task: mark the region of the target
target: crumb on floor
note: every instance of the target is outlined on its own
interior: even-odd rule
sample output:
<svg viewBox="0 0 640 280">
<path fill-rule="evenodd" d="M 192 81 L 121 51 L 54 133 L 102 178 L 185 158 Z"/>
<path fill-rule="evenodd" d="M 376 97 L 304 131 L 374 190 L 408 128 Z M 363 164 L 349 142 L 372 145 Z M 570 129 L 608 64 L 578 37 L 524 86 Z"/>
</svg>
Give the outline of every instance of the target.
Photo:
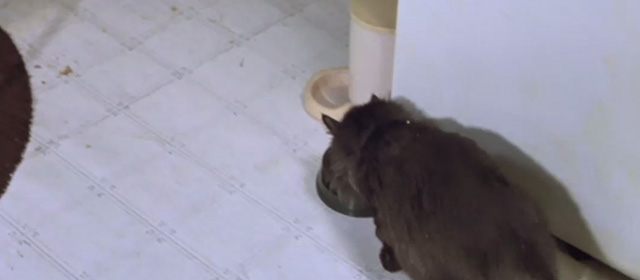
<svg viewBox="0 0 640 280">
<path fill-rule="evenodd" d="M 71 74 L 72 72 L 73 74 L 73 69 L 69 66 L 67 66 L 59 72 L 61 74 L 59 75 L 67 76 Z"/>
</svg>

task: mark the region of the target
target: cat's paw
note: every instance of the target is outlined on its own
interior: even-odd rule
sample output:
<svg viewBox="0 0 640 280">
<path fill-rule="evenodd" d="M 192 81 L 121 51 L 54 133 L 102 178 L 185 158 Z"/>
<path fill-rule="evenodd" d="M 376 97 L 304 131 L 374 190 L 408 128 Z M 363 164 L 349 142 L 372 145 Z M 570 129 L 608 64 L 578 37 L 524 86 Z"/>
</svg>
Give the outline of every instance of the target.
<svg viewBox="0 0 640 280">
<path fill-rule="evenodd" d="M 386 245 L 384 245 L 380 252 L 380 260 L 383 267 L 386 271 L 391 272 L 397 272 L 401 270 L 403 270 L 402 269 L 395 256 L 395 254 L 392 248 Z"/>
</svg>

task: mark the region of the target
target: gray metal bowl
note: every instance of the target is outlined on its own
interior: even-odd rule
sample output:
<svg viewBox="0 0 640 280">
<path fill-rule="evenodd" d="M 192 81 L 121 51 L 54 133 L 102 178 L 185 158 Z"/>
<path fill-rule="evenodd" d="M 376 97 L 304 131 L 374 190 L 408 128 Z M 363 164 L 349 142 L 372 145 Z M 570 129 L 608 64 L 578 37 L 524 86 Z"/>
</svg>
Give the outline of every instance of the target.
<svg viewBox="0 0 640 280">
<path fill-rule="evenodd" d="M 374 213 L 373 209 L 371 208 L 369 204 L 349 187 L 340 186 L 339 188 L 330 188 L 331 182 L 328 182 L 322 178 L 322 171 L 321 169 L 316 178 L 316 184 L 317 192 L 320 198 L 328 207 L 337 212 L 348 216 L 360 218 L 368 218 L 373 217 Z"/>
</svg>

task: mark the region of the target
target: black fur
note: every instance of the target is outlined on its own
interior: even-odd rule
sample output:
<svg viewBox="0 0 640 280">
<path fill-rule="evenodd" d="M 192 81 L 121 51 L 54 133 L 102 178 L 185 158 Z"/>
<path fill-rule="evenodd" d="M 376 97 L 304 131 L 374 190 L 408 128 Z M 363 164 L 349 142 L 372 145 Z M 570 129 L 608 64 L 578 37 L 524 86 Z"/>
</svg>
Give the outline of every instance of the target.
<svg viewBox="0 0 640 280">
<path fill-rule="evenodd" d="M 418 118 L 396 102 L 373 98 L 368 104 L 352 108 L 340 123 L 324 115 L 323 120 L 333 136 L 330 148 L 334 154 L 333 172 L 342 173 L 349 183 L 344 186 L 353 188 L 367 200 L 375 210 L 376 234 L 383 244 L 380 254 L 380 259 L 384 268 L 392 272 L 403 269 L 412 279 L 420 280 L 556 280 L 554 243 L 543 217 L 536 204 L 505 178 L 488 155 L 471 140 L 457 134 L 445 132 L 426 119 Z"/>
</svg>

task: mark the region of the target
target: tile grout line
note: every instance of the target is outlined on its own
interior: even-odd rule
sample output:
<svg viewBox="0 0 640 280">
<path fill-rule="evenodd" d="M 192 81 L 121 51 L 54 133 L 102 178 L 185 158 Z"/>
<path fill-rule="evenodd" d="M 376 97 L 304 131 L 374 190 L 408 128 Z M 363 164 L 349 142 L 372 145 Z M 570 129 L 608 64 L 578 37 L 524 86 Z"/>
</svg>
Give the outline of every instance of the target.
<svg viewBox="0 0 640 280">
<path fill-rule="evenodd" d="M 162 238 L 170 242 L 190 260 L 199 265 L 203 266 L 207 272 L 217 279 L 229 279 L 224 274 L 220 272 L 217 266 L 209 264 L 185 245 L 179 238 L 175 238 L 172 233 L 166 233 L 162 226 L 158 226 L 152 223 L 150 219 L 146 217 L 142 212 L 114 193 L 99 180 L 95 178 L 88 172 L 64 157 L 56 150 L 60 143 L 54 143 L 53 146 L 43 141 L 41 136 L 34 133 L 32 136 L 35 142 L 44 147 L 44 151 L 39 153 L 43 156 L 52 155 L 60 159 L 70 168 L 69 170 L 73 172 L 93 185 L 101 189 L 103 193 L 108 194 L 113 201 L 132 218 L 137 221 L 143 226 L 160 233 Z M 47 257 L 51 258 L 56 265 L 61 262 L 66 264 L 63 258 L 53 257 L 48 252 Z M 73 279 L 79 280 L 81 279 L 90 279 L 90 276 L 82 276 L 79 278 L 69 271 L 73 275 Z M 13 227 L 23 235 L 22 231 L 12 224 Z M 2 212 L 0 209 L 0 218 L 9 219 L 6 217 L 2 217 Z M 40 246 L 46 248 L 52 252 L 46 245 L 42 244 Z M 158 224 L 162 224 L 165 221 L 162 221 Z M 99 192 L 97 197 L 101 197 Z M 66 271 L 71 269 L 65 268 Z"/>
<path fill-rule="evenodd" d="M 154 230 L 162 235 L 161 237 L 167 240 L 183 253 L 189 259 L 204 267 L 209 274 L 216 277 L 222 277 L 223 279 L 227 279 L 219 270 L 217 266 L 208 263 L 200 256 L 187 247 L 180 239 L 166 232 L 158 226 L 153 223 L 150 218 L 146 217 L 143 212 L 131 205 L 105 185 L 77 164 L 66 158 L 59 152 L 54 149 L 52 152 L 56 157 L 60 159 L 73 171 L 100 189 L 104 193 L 108 195 L 116 204 L 141 224 L 146 227 Z"/>
<path fill-rule="evenodd" d="M 187 78 L 193 83 L 215 98 L 224 103 L 229 110 L 235 113 L 237 113 L 250 119 L 269 131 L 274 136 L 280 140 L 278 141 L 285 146 L 297 156 L 297 150 L 302 150 L 311 155 L 315 153 L 307 147 L 304 143 L 285 135 L 279 130 L 259 120 L 259 118 L 249 113 L 246 109 L 248 107 L 244 102 L 235 100 L 230 100 L 209 89 L 200 82 L 196 80 Z"/>
<path fill-rule="evenodd" d="M 277 219 L 286 224 L 288 224 L 317 244 L 331 252 L 334 257 L 351 266 L 364 276 L 367 276 L 362 271 L 360 267 L 343 258 L 331 248 L 320 241 L 312 234 L 308 234 L 294 223 L 287 220 L 277 211 L 262 201 L 254 197 L 245 190 L 237 188 L 234 183 L 220 174 L 220 171 L 214 169 L 210 170 L 205 164 L 201 162 L 193 155 L 178 147 L 177 150 L 181 152 L 190 161 L 200 166 L 211 173 L 242 193 L 244 197 L 256 203 L 270 212 L 275 215 Z M 57 151 L 55 151 L 55 147 L 52 147 L 52 152 L 58 157 L 62 159 L 84 177 L 99 186 L 104 191 L 112 196 L 112 199 L 119 203 L 123 208 L 131 208 L 132 206 L 123 201 L 101 184 L 93 179 L 90 175 L 76 166 L 64 157 Z M 296 148 L 292 148 L 290 143 L 293 143 L 288 138 L 290 137 L 284 137 L 278 130 L 259 121 L 252 115 L 243 110 L 239 112 L 252 120 L 256 121 L 269 130 L 284 142 L 285 146 L 294 149 Z M 131 116 L 127 112 L 128 105 L 126 105 L 121 109 L 116 103 L 115 106 L 105 100 L 96 100 L 97 96 L 92 96 L 92 99 L 104 104 L 108 103 L 110 109 L 116 109 L 110 112 L 115 116 L 119 113 L 123 113 L 133 120 Z M 148 218 L 132 209 L 129 209 L 134 216 L 145 224 L 146 224 L 157 230 L 170 239 L 173 239 L 162 230 L 153 225 Z M 243 42 L 247 42 L 253 37 L 267 30 L 272 26 L 278 24 L 287 19 L 297 15 L 300 11 L 289 14 L 281 19 L 275 22 L 270 26 L 256 33 L 251 37 L 247 38 L 237 35 Z M 167 143 L 172 147 L 176 148 L 171 141 L 166 140 L 160 136 L 148 126 L 146 124 L 142 124 L 143 126 L 152 131 L 152 133 Z M 192 254 L 194 253 L 176 243 L 177 246 Z M 299 143 L 297 143 L 300 147 L 309 152 L 306 146 Z M 138 101 L 145 97 L 154 93 L 154 90 L 149 93 L 135 101 Z M 229 48 L 222 52 L 223 53 L 234 48 L 236 46 L 232 46 Z M 109 115 L 93 125 L 94 126 L 110 116 Z M 224 100 L 227 105 L 233 106 L 234 104 Z M 302 11 L 309 4 L 300 8 Z M 211 59 L 215 59 L 217 55 L 213 55 Z M 208 263 L 203 262 L 204 265 L 208 267 Z M 81 80 L 77 82 L 84 84 Z M 122 46 L 127 46 L 120 42 Z M 175 243 L 177 240 L 171 240 Z M 172 82 L 170 80 L 167 84 Z M 119 41 L 117 38 L 113 38 Z M 164 65 L 166 70 L 166 65 Z M 285 138 L 289 141 L 286 141 Z M 92 22 L 92 24 L 96 24 Z"/>
<path fill-rule="evenodd" d="M 215 22 L 213 24 L 225 30 L 234 35 L 234 43 L 219 52 L 215 53 L 204 59 L 204 62 L 193 65 L 189 68 L 194 69 L 209 61 L 242 45 L 254 37 L 289 18 L 293 17 L 304 11 L 304 9 L 313 4 L 307 3 L 299 7 L 295 7 L 296 12 L 292 13 L 285 12 L 285 17 L 269 25 L 246 39 L 219 23 Z M 100 103 L 107 104 L 107 111 L 114 115 L 148 96 L 152 95 L 155 91 L 173 82 L 175 80 L 169 80 L 165 83 L 156 87 L 148 93 L 136 98 L 127 104 L 112 103 L 105 99 L 103 95 L 82 80 L 80 76 L 70 77 L 79 84 L 89 88 L 93 90 L 92 98 Z M 303 150 L 311 154 L 315 154 L 304 144 L 283 135 L 279 130 L 267 125 L 260 121 L 254 116 L 245 112 L 239 112 L 260 124 L 270 130 L 288 147 L 295 152 L 298 150 Z M 185 70 L 181 67 L 175 68 L 169 64 L 165 63 L 147 52 L 142 48 L 142 53 L 167 70 L 171 72 L 171 76 L 176 79 L 180 80 L 191 74 L 192 70 Z M 198 11 L 192 11 L 195 13 L 190 17 L 186 13 L 173 17 L 154 29 L 154 33 L 150 31 L 145 40 L 152 36 L 161 29 L 166 27 L 171 21 L 177 18 L 191 20 L 203 15 Z M 94 21 L 92 17 L 88 18 L 82 16 L 76 12 L 71 11 L 80 20 L 86 21 L 95 26 L 102 27 L 101 21 Z M 111 34 L 107 34 L 126 48 L 114 56 L 114 57 L 133 50 L 138 47 L 129 50 L 127 46 L 117 38 L 113 37 Z M 227 105 L 235 107 L 236 104 L 220 97 Z M 212 92 L 200 83 L 191 79 L 190 81 L 198 83 L 204 89 L 208 92 Z M 106 117 L 97 121 L 88 127 L 92 127 L 103 121 Z M 75 133 L 83 133 L 82 128 L 79 128 Z M 64 2 L 60 4 L 67 8 Z M 58 139 L 55 141 L 61 141 L 66 139 Z M 240 105 L 246 107 L 245 103 Z M 282 6 L 277 8 L 282 10 Z M 88 9 L 87 12 L 92 13 Z M 216 93 L 213 94 L 219 97 Z"/>
<path fill-rule="evenodd" d="M 106 107 L 107 114 L 94 122 L 90 124 L 85 124 L 85 127 L 81 127 L 69 133 L 73 135 L 81 134 L 86 130 L 99 124 L 112 116 L 116 116 L 126 110 L 131 106 L 145 98 L 151 96 L 164 87 L 178 80 L 182 80 L 186 79 L 190 82 L 193 83 L 222 102 L 230 110 L 243 115 L 256 122 L 268 130 L 283 143 L 287 147 L 296 154 L 296 150 L 302 150 L 311 155 L 315 154 L 305 144 L 282 134 L 279 130 L 272 127 L 259 120 L 256 116 L 248 113 L 245 109 L 247 105 L 239 101 L 228 100 L 209 89 L 196 80 L 192 79 L 188 76 L 182 77 L 176 77 L 171 74 L 172 78 L 156 86 L 148 92 L 140 96 L 125 104 L 118 103 L 114 103 L 105 98 L 101 93 L 92 86 L 84 81 L 81 76 L 77 76 L 70 77 L 70 80 L 89 91 L 85 94 L 90 98 Z M 212 55 L 212 59 L 235 48 L 231 47 L 223 52 Z M 65 140 L 70 137 L 65 137 L 61 139 L 52 139 L 47 142 L 60 142 Z M 145 55 L 157 62 L 153 56 Z M 127 50 L 122 51 L 127 53 Z M 161 64 L 160 66 L 166 66 Z"/>
<path fill-rule="evenodd" d="M 141 34 L 126 38 L 126 35 L 122 35 L 109 32 L 103 32 L 109 37 L 113 39 L 126 49 L 131 51 L 141 45 L 147 40 L 156 34 L 165 29 L 170 25 L 173 20 L 180 18 L 189 18 L 185 13 L 171 15 L 163 22 Z M 100 29 L 109 29 L 115 27 L 97 18 L 95 12 L 87 8 L 79 7 L 75 9 L 64 2 L 61 5 L 66 8 L 76 17 L 80 20 L 90 24 Z M 118 5 L 122 8 L 127 8 L 126 5 Z M 168 4 L 163 2 L 164 4 Z"/>
<path fill-rule="evenodd" d="M 121 113 L 144 127 L 150 132 L 160 139 L 165 142 L 164 144 L 174 148 L 182 153 L 191 162 L 200 166 L 228 184 L 233 188 L 243 193 L 245 197 L 258 204 L 273 214 L 279 220 L 284 222 L 302 233 L 317 244 L 331 252 L 335 259 L 339 260 L 355 269 L 364 276 L 367 276 L 360 267 L 345 259 L 341 256 L 329 246 L 318 240 L 314 235 L 310 235 L 293 223 L 284 218 L 278 211 L 272 208 L 262 201 L 252 196 L 244 190 L 237 187 L 233 181 L 236 181 L 222 175 L 220 171 L 216 170 L 210 170 L 207 165 L 198 160 L 195 156 L 185 151 L 180 147 L 175 147 L 171 141 L 165 139 L 158 133 L 152 129 L 145 123 L 134 118 L 132 114 L 127 111 L 128 104 L 121 108 L 101 98 L 96 98 L 102 95 L 95 92 L 95 89 L 90 88 L 94 93 L 90 94 L 91 98 L 112 108 L 112 113 L 114 116 Z M 288 137 L 284 136 L 276 129 L 259 121 L 256 117 L 241 109 L 239 113 L 258 123 L 269 130 L 287 147 L 292 150 L 301 149 L 311 154 L 315 154 L 303 144 L 296 141 L 292 141 Z M 214 95 L 228 106 L 235 106 L 235 104 L 221 97 L 205 87 L 206 90 Z M 298 13 L 294 13 L 278 21 L 271 26 L 273 26 L 283 21 L 296 15 Z M 87 85 L 81 79 L 76 79 L 76 81 L 86 87 Z M 132 207 L 122 201 L 117 201 L 125 207 Z M 144 96 L 145 97 L 152 95 L 157 91 L 152 91 Z M 68 162 L 68 160 L 55 151 L 58 156 Z M 82 175 L 89 177 L 85 172 L 81 172 Z M 103 187 L 100 187 L 105 191 L 112 193 Z M 225 51 L 225 52 L 234 48 L 233 46 Z M 140 215 L 146 219 L 141 213 L 134 213 Z M 213 59 L 222 53 L 213 56 Z M 140 98 L 135 101 L 139 101 L 144 98 Z M 166 85 L 172 82 L 167 82 Z M 161 232 L 166 235 L 164 231 Z M 202 86 L 199 82 L 198 85 Z M 234 111 L 231 107 L 230 110 Z"/>
<path fill-rule="evenodd" d="M 317 245 L 330 252 L 333 258 L 348 265 L 367 278 L 367 274 L 365 270 L 354 263 L 353 263 L 339 254 L 334 249 L 327 245 L 314 235 L 309 233 L 298 226 L 298 224 L 288 220 L 278 211 L 268 204 L 250 194 L 249 192 L 242 187 L 238 186 L 221 172 L 213 167 L 211 167 L 201 161 L 187 150 L 181 147 L 177 147 L 171 142 L 165 139 L 144 122 L 140 120 L 133 114 L 129 112 L 124 112 L 124 114 L 129 115 L 131 120 L 146 128 L 147 131 L 158 137 L 167 144 L 175 149 L 179 153 L 192 163 L 207 171 L 218 179 L 222 180 L 239 192 L 249 201 L 257 204 L 267 211 L 278 220 L 286 225 L 288 225 L 294 229 L 300 234 L 304 235 Z"/>
<path fill-rule="evenodd" d="M 230 110 L 235 111 L 245 116 L 271 131 L 280 141 L 297 155 L 296 150 L 302 150 L 311 155 L 316 154 L 306 144 L 306 142 L 301 142 L 288 136 L 282 134 L 280 130 L 259 120 L 258 117 L 251 114 L 246 111 L 247 105 L 240 101 L 228 100 L 205 86 L 199 81 L 192 79 L 189 80 L 198 85 L 207 92 L 208 92 L 231 107 Z M 279 5 L 269 4 L 280 10 L 285 16 L 282 18 L 253 33 L 248 38 L 237 34 L 225 26 L 218 22 L 212 22 L 215 24 L 229 30 L 229 32 L 235 33 L 242 43 L 219 54 L 219 56 L 233 49 L 238 46 L 241 46 L 248 42 L 253 38 L 267 31 L 272 27 L 277 25 L 304 12 L 305 9 L 314 4 L 313 2 L 303 4 L 298 7 L 289 7 L 295 12 L 289 12 L 284 8 Z M 206 62 L 201 63 L 194 68 L 196 68 L 207 62 L 216 58 L 216 55 Z M 280 64 L 267 57 L 265 58 L 276 65 Z M 280 71 L 287 76 L 291 76 L 286 72 L 285 68 Z M 241 108 L 238 110 L 232 109 L 237 107 L 235 103 L 239 103 Z M 319 160 L 320 158 L 314 156 L 314 160 Z M 293 79 L 298 78 L 297 75 L 293 75 Z"/>
<path fill-rule="evenodd" d="M 78 165 L 67 159 L 56 150 L 59 144 L 54 142 L 53 145 L 42 142 L 42 137 L 34 133 L 33 139 L 46 149 L 42 152 L 43 156 L 51 154 L 63 161 L 70 169 L 70 170 L 100 189 L 103 193 L 108 194 L 111 199 L 130 216 L 142 225 L 155 231 L 161 233 L 163 239 L 171 243 L 189 259 L 199 265 L 202 265 L 208 273 L 215 277 L 222 277 L 222 279 L 228 279 L 224 274 L 220 272 L 220 268 L 215 265 L 208 264 L 205 260 L 184 244 L 180 239 L 173 236 L 174 234 L 166 233 L 165 230 L 151 222 L 151 219 L 147 217 L 139 210 L 118 195 L 114 193 L 99 180 L 95 178 L 87 171 Z M 161 145 L 162 143 L 157 143 Z"/>
<path fill-rule="evenodd" d="M 78 277 L 72 270 L 71 266 L 62 259 L 53 255 L 53 253 L 43 244 L 26 234 L 7 213 L 0 209 L 0 220 L 2 220 L 27 241 L 27 246 L 34 250 L 34 251 L 48 263 L 53 266 L 62 273 L 68 279 L 81 280 L 81 278 L 88 279 L 83 277 Z"/>
<path fill-rule="evenodd" d="M 56 137 L 49 139 L 40 135 L 32 130 L 32 140 L 38 143 L 42 150 L 36 149 L 35 154 L 45 156 L 52 154 L 64 161 L 74 172 L 100 188 L 104 193 L 108 193 L 115 202 L 123 208 L 133 218 L 137 220 L 144 226 L 155 230 L 161 233 L 164 239 L 169 241 L 182 252 L 187 258 L 204 267 L 207 272 L 218 279 L 228 279 L 213 266 L 209 264 L 191 250 L 186 247 L 183 242 L 168 234 L 155 225 L 137 209 L 125 202 L 108 190 L 100 183 L 93 178 L 88 173 L 77 166 L 63 156 L 56 150 L 59 146 L 61 142 L 66 140 L 72 136 L 80 134 L 87 130 L 96 126 L 108 119 L 118 115 L 123 110 L 128 108 L 128 104 L 120 108 L 120 104 L 114 104 L 108 101 L 100 94 L 90 94 L 84 93 L 90 98 L 106 107 L 105 109 L 107 113 L 94 122 L 86 123 L 71 132 L 60 137 Z M 83 279 L 89 279 L 88 276 L 80 276 L 80 278 L 71 272 L 68 268 L 61 264 L 64 260 L 54 257 L 44 249 L 39 248 L 38 254 L 63 271 L 74 279 L 78 280 Z M 88 85 L 79 78 L 74 76 L 67 80 L 53 86 L 53 88 L 61 86 L 69 81 L 75 82 L 86 89 Z M 154 93 L 157 88 L 162 88 L 176 79 L 169 80 L 139 99 L 143 98 Z M 11 224 L 13 228 L 27 238 L 20 229 Z M 10 219 L 0 212 L 0 217 L 6 220 Z M 30 240 L 33 245 L 37 242 Z M 41 247 L 46 245 L 42 244 Z"/>
</svg>

